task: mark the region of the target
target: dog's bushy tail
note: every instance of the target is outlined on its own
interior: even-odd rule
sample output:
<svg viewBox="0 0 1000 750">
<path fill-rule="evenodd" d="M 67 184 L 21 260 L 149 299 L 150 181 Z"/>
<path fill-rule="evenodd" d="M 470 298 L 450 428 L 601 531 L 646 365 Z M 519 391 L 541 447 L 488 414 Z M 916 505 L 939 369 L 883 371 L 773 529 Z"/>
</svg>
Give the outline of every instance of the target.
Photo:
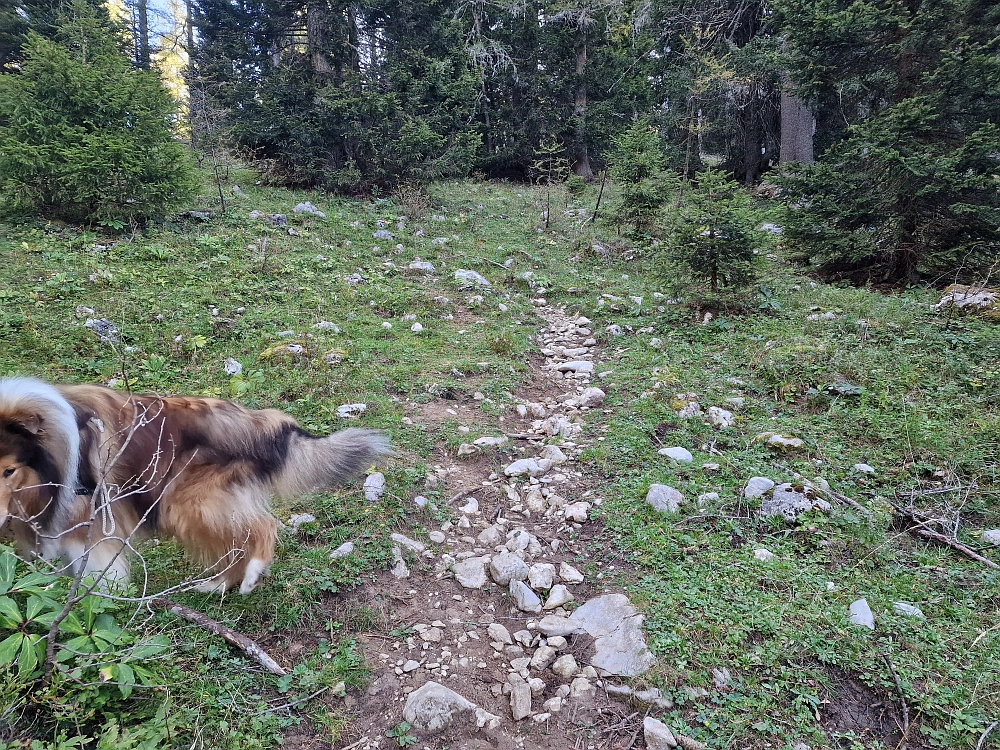
<svg viewBox="0 0 1000 750">
<path fill-rule="evenodd" d="M 316 437 L 300 432 L 290 434 L 286 460 L 283 467 L 273 476 L 273 490 L 280 498 L 287 499 L 347 482 L 361 474 L 365 469 L 391 453 L 388 436 L 381 431 L 356 428 L 351 428 L 323 437 Z"/>
</svg>

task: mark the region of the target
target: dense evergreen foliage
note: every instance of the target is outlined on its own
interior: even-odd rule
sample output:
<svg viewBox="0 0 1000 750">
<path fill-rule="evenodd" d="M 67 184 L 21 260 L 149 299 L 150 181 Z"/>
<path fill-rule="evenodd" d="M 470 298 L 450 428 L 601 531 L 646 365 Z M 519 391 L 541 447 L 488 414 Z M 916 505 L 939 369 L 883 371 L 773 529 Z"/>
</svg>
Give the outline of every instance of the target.
<svg viewBox="0 0 1000 750">
<path fill-rule="evenodd" d="M 797 170 L 784 184 L 790 190 L 789 237 L 801 251 L 825 269 L 873 272 L 883 279 L 912 281 L 982 266 L 1000 256 L 997 171 L 1000 166 L 1000 35 L 1000 6 L 978 0 L 911 0 L 905 3 L 828 2 L 824 0 L 778 0 L 780 10 L 788 19 L 788 57 L 800 86 L 831 124 L 821 137 L 831 146 L 818 164 Z"/>
<path fill-rule="evenodd" d="M 171 134 L 176 106 L 155 73 L 133 70 L 117 46 L 118 34 L 107 18 L 81 2 L 75 4 L 57 26 L 57 42 L 29 32 L 20 73 L 0 75 L 0 202 L 10 210 L 40 211 L 69 220 L 119 222 L 151 216 L 186 198 L 193 185 L 192 169 L 184 147 Z"/>
</svg>

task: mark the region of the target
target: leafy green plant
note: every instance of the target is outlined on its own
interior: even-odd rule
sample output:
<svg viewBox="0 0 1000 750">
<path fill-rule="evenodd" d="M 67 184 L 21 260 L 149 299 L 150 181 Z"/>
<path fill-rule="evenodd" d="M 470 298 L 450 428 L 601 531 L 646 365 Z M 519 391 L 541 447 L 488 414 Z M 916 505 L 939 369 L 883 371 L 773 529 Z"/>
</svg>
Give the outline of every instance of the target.
<svg viewBox="0 0 1000 750">
<path fill-rule="evenodd" d="M 161 636 L 143 640 L 120 627 L 113 616 L 120 606 L 111 600 L 95 595 L 84 596 L 60 621 L 68 592 L 64 578 L 51 573 L 25 570 L 12 549 L 0 545 L 0 637 L 0 668 L 16 669 L 16 677 L 27 684 L 41 676 L 46 668 L 46 658 L 51 628 L 58 620 L 54 653 L 55 665 L 48 665 L 73 680 L 85 682 L 90 681 L 117 686 L 122 697 L 128 697 L 136 684 L 156 685 L 156 674 L 144 663 L 168 649 L 169 641 Z"/>
<path fill-rule="evenodd" d="M 408 747 L 416 744 L 417 739 L 414 735 L 410 734 L 411 725 L 404 721 L 387 731 L 386 736 L 395 741 L 399 747 Z"/>
</svg>

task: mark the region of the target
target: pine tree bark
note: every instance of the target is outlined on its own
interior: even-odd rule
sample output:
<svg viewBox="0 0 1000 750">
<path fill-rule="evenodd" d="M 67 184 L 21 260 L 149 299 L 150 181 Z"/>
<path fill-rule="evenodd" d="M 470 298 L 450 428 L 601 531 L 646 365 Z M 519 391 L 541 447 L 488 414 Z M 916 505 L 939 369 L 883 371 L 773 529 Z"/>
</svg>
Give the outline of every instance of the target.
<svg viewBox="0 0 1000 750">
<path fill-rule="evenodd" d="M 585 77 L 587 58 L 587 50 L 586 31 L 580 27 L 577 33 L 576 58 L 576 71 L 577 86 L 574 109 L 576 154 L 573 169 L 574 173 L 589 182 L 593 181 L 594 177 L 589 158 L 589 152 L 586 138 L 587 88 Z"/>
<path fill-rule="evenodd" d="M 137 0 L 136 12 L 137 66 L 142 69 L 149 69 L 151 59 L 149 37 L 148 8 L 148 4 L 147 0 Z"/>
<path fill-rule="evenodd" d="M 816 124 L 815 117 L 802 100 L 783 87 L 780 96 L 781 123 L 779 163 L 797 162 L 805 164 L 814 164 L 813 138 Z"/>
</svg>

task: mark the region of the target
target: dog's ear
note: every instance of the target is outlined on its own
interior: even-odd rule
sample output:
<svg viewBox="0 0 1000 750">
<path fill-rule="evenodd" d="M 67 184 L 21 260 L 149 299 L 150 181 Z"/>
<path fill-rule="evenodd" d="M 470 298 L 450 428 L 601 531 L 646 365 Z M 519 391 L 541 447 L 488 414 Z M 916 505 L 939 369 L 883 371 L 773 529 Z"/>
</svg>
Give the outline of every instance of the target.
<svg viewBox="0 0 1000 750">
<path fill-rule="evenodd" d="M 25 430 L 36 436 L 42 430 L 43 419 L 36 413 L 30 412 L 20 412 L 13 415 L 13 421 Z"/>
</svg>

